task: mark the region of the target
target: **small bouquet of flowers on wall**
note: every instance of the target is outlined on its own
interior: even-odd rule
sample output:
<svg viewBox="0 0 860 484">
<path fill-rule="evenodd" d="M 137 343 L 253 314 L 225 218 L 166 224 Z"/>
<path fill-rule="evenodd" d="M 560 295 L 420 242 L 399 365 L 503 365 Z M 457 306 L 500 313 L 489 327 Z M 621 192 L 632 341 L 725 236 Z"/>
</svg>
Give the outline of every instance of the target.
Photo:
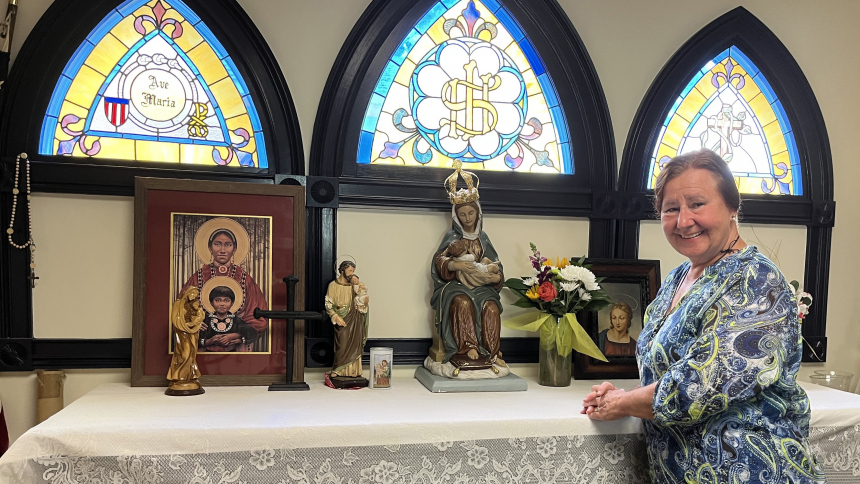
<svg viewBox="0 0 860 484">
<path fill-rule="evenodd" d="M 792 280 L 789 284 L 793 287 L 798 307 L 798 317 L 802 320 L 805 318 L 809 311 L 813 299 L 810 293 L 803 291 L 798 280 Z"/>
<path fill-rule="evenodd" d="M 603 361 L 608 361 L 576 319 L 576 311 L 596 311 L 611 304 L 610 297 L 599 285 L 602 279 L 595 276 L 584 263 L 584 257 L 576 261 L 569 261 L 565 258 L 553 261 L 541 256 L 535 245 L 529 243 L 533 254 L 530 259 L 534 273 L 528 277 L 506 279 L 503 285 L 520 297 L 514 304 L 518 307 L 538 309 L 538 313 L 528 313 L 503 321 L 505 327 L 527 331 L 540 331 L 541 361 L 541 384 L 560 386 L 569 385 L 572 349 Z M 545 360 L 549 359 L 559 358 L 559 368 L 547 368 L 547 372 L 556 371 L 561 373 L 549 382 L 544 384 Z"/>
</svg>

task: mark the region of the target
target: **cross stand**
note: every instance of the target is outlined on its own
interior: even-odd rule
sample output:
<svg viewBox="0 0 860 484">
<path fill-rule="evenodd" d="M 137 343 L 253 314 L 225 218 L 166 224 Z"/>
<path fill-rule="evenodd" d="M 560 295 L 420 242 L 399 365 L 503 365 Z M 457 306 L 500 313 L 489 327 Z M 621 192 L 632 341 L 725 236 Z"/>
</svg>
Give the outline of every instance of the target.
<svg viewBox="0 0 860 484">
<path fill-rule="evenodd" d="M 310 388 L 306 382 L 293 382 L 295 344 L 294 340 L 295 330 L 294 323 L 295 319 L 308 320 L 321 320 L 325 319 L 325 314 L 309 311 L 295 311 L 295 287 L 299 280 L 298 276 L 290 275 L 283 279 L 287 286 L 287 311 L 269 311 L 256 308 L 253 313 L 254 318 L 285 319 L 287 323 L 286 371 L 286 381 L 282 383 L 274 383 L 269 386 L 268 391 L 306 391 Z"/>
</svg>

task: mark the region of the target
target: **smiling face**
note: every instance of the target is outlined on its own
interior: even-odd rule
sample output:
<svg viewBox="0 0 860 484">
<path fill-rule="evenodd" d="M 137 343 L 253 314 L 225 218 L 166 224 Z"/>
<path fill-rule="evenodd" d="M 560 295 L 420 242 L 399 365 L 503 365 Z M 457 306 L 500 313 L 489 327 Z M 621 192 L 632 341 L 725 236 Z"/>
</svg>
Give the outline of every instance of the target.
<svg viewBox="0 0 860 484">
<path fill-rule="evenodd" d="M 471 204 L 465 204 L 456 208 L 456 214 L 465 233 L 471 233 L 475 231 L 478 218 L 478 210 Z"/>
<path fill-rule="evenodd" d="M 232 258 L 236 248 L 232 240 L 228 235 L 221 233 L 214 238 L 209 248 L 213 256 L 214 261 L 221 265 L 225 265 L 229 263 Z"/>
<path fill-rule="evenodd" d="M 628 315 L 625 311 L 619 308 L 614 308 L 610 313 L 610 322 L 611 326 L 616 332 L 621 333 L 625 333 L 629 330 L 630 323 Z"/>
<path fill-rule="evenodd" d="M 664 234 L 672 247 L 681 254 L 689 258 L 694 267 L 703 267 L 709 265 L 719 258 L 721 251 L 726 248 L 737 233 L 732 217 L 737 215 L 737 211 L 733 211 L 728 208 L 719 191 L 716 178 L 711 172 L 703 169 L 693 168 L 685 171 L 676 177 L 667 182 L 664 189 L 661 210 L 661 222 Z"/>
</svg>

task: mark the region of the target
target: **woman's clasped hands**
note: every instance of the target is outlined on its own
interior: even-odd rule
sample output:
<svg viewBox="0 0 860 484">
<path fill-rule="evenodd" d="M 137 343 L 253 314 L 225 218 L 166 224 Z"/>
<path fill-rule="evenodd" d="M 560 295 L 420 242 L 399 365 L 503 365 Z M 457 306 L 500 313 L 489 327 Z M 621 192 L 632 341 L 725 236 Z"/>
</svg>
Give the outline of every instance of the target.
<svg viewBox="0 0 860 484">
<path fill-rule="evenodd" d="M 583 401 L 583 407 L 580 413 L 585 414 L 592 420 L 603 420 L 608 421 L 615 420 L 630 415 L 622 410 L 622 399 L 625 389 L 617 389 L 612 383 L 606 382 L 601 384 L 592 386 L 591 391 Z"/>
</svg>

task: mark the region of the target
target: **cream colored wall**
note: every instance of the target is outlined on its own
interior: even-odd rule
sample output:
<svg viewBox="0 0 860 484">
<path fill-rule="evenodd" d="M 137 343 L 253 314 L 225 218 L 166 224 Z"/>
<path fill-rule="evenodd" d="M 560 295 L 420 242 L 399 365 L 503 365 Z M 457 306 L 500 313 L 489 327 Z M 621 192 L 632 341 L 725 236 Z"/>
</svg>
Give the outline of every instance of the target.
<svg viewBox="0 0 860 484">
<path fill-rule="evenodd" d="M 860 263 L 854 252 L 860 233 L 860 192 L 851 185 L 860 172 L 851 155 L 860 103 L 854 84 L 860 73 L 860 29 L 856 28 L 860 12 L 860 3 L 852 0 L 817 2 L 805 0 L 752 0 L 740 2 L 768 25 L 790 50 L 806 74 L 825 115 L 833 157 L 838 218 L 834 233 L 828 312 L 829 358 L 825 365 L 804 365 L 801 378 L 813 368 L 844 368 L 860 374 L 860 354 L 854 349 L 860 336 L 860 301 L 851 291 Z M 131 199 L 59 195 L 34 196 L 35 236 L 39 245 L 38 268 L 41 279 L 34 296 L 36 336 L 43 337 L 93 336 L 118 337 L 130 335 L 130 311 L 133 208 Z M 604 88 L 612 118 L 619 157 L 636 109 L 655 75 L 678 47 L 704 25 L 737 5 L 738 1 L 640 0 L 559 0 L 587 47 Z M 341 209 L 339 221 L 339 250 L 359 259 L 359 274 L 368 283 L 375 306 L 371 337 L 429 335 L 429 312 L 423 312 L 429 298 L 428 259 L 451 222 L 448 213 L 439 213 Z M 309 151 L 317 105 L 330 69 L 343 41 L 370 0 L 239 0 L 267 40 L 283 70 L 296 105 L 306 157 Z M 488 214 L 485 228 L 505 261 L 507 274 L 527 273 L 525 258 L 530 240 L 538 244 L 545 254 L 573 255 L 583 253 L 587 239 L 587 223 L 574 219 L 516 217 Z M 34 423 L 36 387 L 34 374 L 1 373 L 0 392 L 13 440 Z M 794 227 L 755 227 L 756 234 L 768 247 L 782 240 L 779 258 L 788 278 L 801 277 L 805 230 Z M 129 370 L 70 370 L 65 395 L 67 404 L 101 382 L 128 381 Z M 679 261 L 653 222 L 642 227 L 641 257 L 662 260 L 664 274 Z M 21 2 L 13 50 L 13 59 L 30 29 L 51 2 L 47 0 Z M 381 252 L 372 242 L 380 236 L 397 238 L 403 247 Z M 98 318 L 82 310 L 97 304 L 109 310 Z M 390 267 L 414 283 L 401 284 L 384 269 Z M 104 291 L 85 291 L 78 287 L 93 283 Z"/>
<path fill-rule="evenodd" d="M 451 213 L 405 212 L 353 209 L 339 209 L 338 214 L 338 254 L 354 256 L 357 264 L 356 273 L 367 286 L 372 302 L 371 322 L 369 332 L 370 338 L 430 338 L 433 326 L 433 312 L 428 307 L 433 288 L 430 272 L 431 259 L 452 223 Z M 483 229 L 489 236 L 503 264 L 506 277 L 530 274 L 531 268 L 527 257 L 531 254 L 528 242 L 533 242 L 545 257 L 567 257 L 584 255 L 588 249 L 588 220 L 552 217 L 539 219 L 521 216 L 486 215 Z M 515 300 L 507 290 L 502 292 L 505 317 L 517 315 L 525 310 L 510 306 Z M 503 328 L 502 336 L 530 336 L 523 332 Z"/>
</svg>

